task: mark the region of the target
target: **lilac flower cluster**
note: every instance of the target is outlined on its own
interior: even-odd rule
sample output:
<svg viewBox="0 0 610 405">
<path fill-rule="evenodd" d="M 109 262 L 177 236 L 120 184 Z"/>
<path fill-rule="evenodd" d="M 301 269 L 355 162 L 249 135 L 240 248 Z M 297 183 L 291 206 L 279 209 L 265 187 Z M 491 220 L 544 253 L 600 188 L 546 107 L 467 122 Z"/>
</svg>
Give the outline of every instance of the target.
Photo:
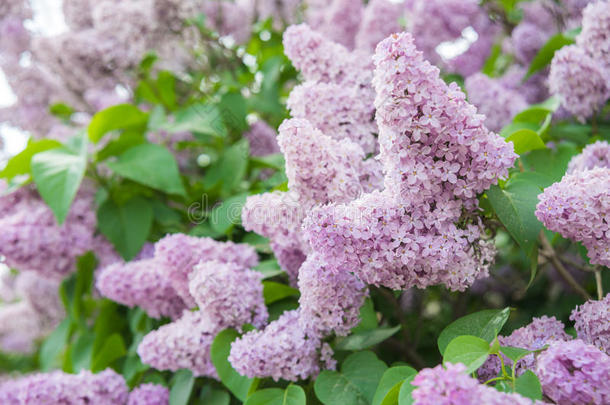
<svg viewBox="0 0 610 405">
<path fill-rule="evenodd" d="M 114 301 L 130 307 L 140 306 L 151 318 L 169 317 L 175 319 L 179 318 L 186 307 L 184 302 L 175 291 L 168 276 L 168 269 L 157 260 L 150 258 L 142 260 L 137 260 L 126 263 L 119 262 L 111 265 L 101 270 L 97 277 L 96 286 L 102 295 Z"/>
<path fill-rule="evenodd" d="M 596 168 L 603 168 L 610 169 L 610 144 L 606 141 L 597 141 L 594 143 L 586 146 L 579 155 L 575 156 L 570 160 L 566 173 L 571 174 L 576 172 L 590 170 Z"/>
<path fill-rule="evenodd" d="M 0 350 L 4 352 L 27 353 L 32 353 L 35 349 L 35 341 L 50 331 L 44 331 L 40 316 L 28 301 L 22 301 L 0 306 Z"/>
<path fill-rule="evenodd" d="M 610 356 L 610 294 L 607 294 L 605 298 L 598 301 L 590 300 L 574 309 L 571 314 L 570 319 L 575 322 L 575 326 L 578 338 L 589 344 L 593 345 Z"/>
<path fill-rule="evenodd" d="M 472 209 L 476 206 L 476 195 L 494 183 L 498 177 L 505 176 L 515 157 L 512 147 L 495 134 L 488 132 L 482 124 L 482 116 L 476 114 L 474 108 L 466 103 L 464 94 L 454 84 L 447 86 L 439 77 L 439 70 L 423 60 L 421 52 L 417 51 L 410 34 L 392 35 L 378 45 L 375 61 L 377 67 L 374 82 L 377 92 L 376 106 L 381 150 L 380 159 L 385 169 L 385 191 L 367 194 L 347 205 L 333 205 L 315 210 L 305 223 L 306 233 L 314 251 L 320 252 L 331 268 L 346 271 L 352 271 L 367 284 L 382 285 L 395 289 L 404 289 L 414 285 L 421 287 L 442 283 L 453 289 L 464 289 L 478 277 L 485 274 L 494 254 L 492 245 L 482 239 L 478 225 L 472 223 L 458 227 L 463 208 Z"/>
<path fill-rule="evenodd" d="M 591 263 L 610 266 L 610 209 L 610 170 L 606 168 L 595 168 L 591 170 L 578 171 L 565 175 L 561 181 L 547 188 L 538 196 L 539 202 L 536 208 L 536 216 L 549 230 L 560 233 L 563 237 L 582 242 L 587 249 Z"/>
<path fill-rule="evenodd" d="M 412 393 L 414 405 L 465 405 L 470 404 L 503 405 L 508 404 L 521 405 L 542 404 L 542 401 L 533 401 L 518 394 L 501 392 L 492 387 L 480 384 L 474 379 L 465 373 L 466 367 L 461 364 L 448 364 L 421 370 L 411 383 L 416 387 Z"/>
<path fill-rule="evenodd" d="M 75 376 L 58 371 L 50 373 L 30 375 L 17 380 L 9 380 L 0 386 L 0 403 L 15 405 L 50 404 L 83 405 L 87 404 L 114 405 L 126 404 L 128 399 L 128 388 L 122 376 L 110 369 L 94 374 L 85 369 Z"/>
<path fill-rule="evenodd" d="M 543 352 L 538 356 L 536 366 L 536 374 L 539 378 L 545 395 L 559 405 L 578 404 L 587 404 L 602 405 L 610 402 L 610 387 L 608 383 L 610 376 L 610 357 L 593 346 L 586 343 L 579 339 L 566 342 L 554 342 Z"/>
<path fill-rule="evenodd" d="M 592 58 L 598 62 L 605 71 L 607 81 L 610 81 L 608 77 L 610 74 L 610 3 L 606 0 L 599 0 L 588 4 L 582 13 L 582 31 L 577 37 L 576 44 L 586 51 Z"/>
<path fill-rule="evenodd" d="M 354 48 L 354 41 L 359 28 L 364 6 L 362 0 L 343 0 L 319 1 L 309 1 L 306 13 L 306 20 L 310 26 L 325 37 L 350 49 Z"/>
<path fill-rule="evenodd" d="M 213 322 L 221 327 L 240 326 L 246 324 L 251 324 L 258 328 L 266 324 L 268 316 L 267 310 L 263 298 L 262 273 L 247 269 L 235 263 L 225 263 L 215 260 L 201 262 L 195 266 L 189 284 L 189 290 L 199 309 Z"/>
<path fill-rule="evenodd" d="M 280 379 L 295 381 L 317 375 L 321 369 L 333 369 L 337 363 L 332 359 L 332 350 L 327 343 L 323 343 L 315 336 L 307 334 L 299 324 L 299 309 L 283 313 L 279 319 L 271 323 L 262 331 L 251 331 L 232 343 L 229 360 L 233 366 L 240 374 L 250 377 L 271 377 L 276 381 Z"/>
<path fill-rule="evenodd" d="M 262 120 L 258 120 L 251 125 L 249 130 L 244 133 L 244 137 L 249 140 L 250 152 L 251 156 L 265 156 L 271 154 L 279 153 L 280 151 L 277 141 L 277 132 Z"/>
<path fill-rule="evenodd" d="M 533 318 L 531 323 L 514 331 L 508 336 L 499 336 L 498 340 L 501 346 L 515 347 L 533 351 L 541 349 L 550 342 L 555 341 L 566 341 L 571 340 L 570 336 L 564 332 L 565 325 L 554 317 L 543 316 L 539 318 Z M 486 362 L 478 371 L 479 380 L 486 381 L 497 376 L 501 369 L 500 361 L 497 356 L 490 356 Z M 534 354 L 529 354 L 518 361 L 516 368 L 517 377 L 527 370 L 533 370 L 536 362 Z M 503 360 L 505 364 L 512 367 L 512 360 L 503 355 Z"/>
<path fill-rule="evenodd" d="M 189 291 L 189 277 L 193 270 L 195 265 L 202 261 L 216 260 L 227 263 L 234 263 L 247 268 L 255 267 L 258 263 L 258 258 L 254 248 L 245 244 L 236 244 L 232 242 L 218 242 L 211 238 L 201 238 L 180 234 L 173 234 L 163 238 L 155 244 L 155 257 L 166 269 L 172 286 L 188 307 L 195 307 L 195 302 Z"/>
<path fill-rule="evenodd" d="M 493 131 L 500 131 L 505 125 L 509 123 L 516 114 L 526 108 L 528 104 L 525 98 L 518 92 L 507 88 L 503 85 L 501 80 L 492 78 L 482 73 L 475 73 L 467 78 L 465 82 L 465 89 L 468 95 L 469 101 L 477 107 L 479 112 L 485 115 L 485 125 Z"/>
<path fill-rule="evenodd" d="M 129 395 L 126 405 L 169 405 L 169 390 L 165 387 L 157 384 L 147 383 L 148 384 L 143 384 L 135 388 Z"/>
<path fill-rule="evenodd" d="M 386 0 L 370 0 L 366 6 L 362 14 L 362 18 L 359 29 L 355 37 L 355 48 L 372 52 L 378 43 L 392 33 L 402 31 L 399 21 L 399 17 L 403 14 L 403 3 Z"/>
</svg>

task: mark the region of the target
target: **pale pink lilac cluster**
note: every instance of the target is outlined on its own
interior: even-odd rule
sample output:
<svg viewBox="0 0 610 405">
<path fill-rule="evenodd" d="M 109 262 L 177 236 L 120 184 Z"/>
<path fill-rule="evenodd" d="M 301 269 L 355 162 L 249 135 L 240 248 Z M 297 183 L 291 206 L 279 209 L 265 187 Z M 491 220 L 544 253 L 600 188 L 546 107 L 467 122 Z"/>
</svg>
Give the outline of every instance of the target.
<svg viewBox="0 0 610 405">
<path fill-rule="evenodd" d="M 595 143 L 587 145 L 580 154 L 575 156 L 570 161 L 566 173 L 571 174 L 576 172 L 590 170 L 596 168 L 603 168 L 610 169 L 610 144 L 606 141 L 596 141 Z"/>
<path fill-rule="evenodd" d="M 570 336 L 564 332 L 565 325 L 554 317 L 543 316 L 539 318 L 533 318 L 531 323 L 514 331 L 508 336 L 498 336 L 498 340 L 501 346 L 506 347 L 515 347 L 533 351 L 541 349 L 552 341 L 566 341 L 571 340 Z M 493 355 L 488 358 L 486 362 L 478 371 L 478 376 L 481 381 L 485 381 L 497 377 L 501 370 L 500 360 L 497 356 Z M 515 372 L 518 377 L 527 370 L 533 370 L 535 366 L 536 362 L 534 354 L 528 354 L 518 361 Z M 509 358 L 503 355 L 504 364 L 513 368 L 512 362 Z"/>
<path fill-rule="evenodd" d="M 416 49 L 409 33 L 392 35 L 379 44 L 375 58 L 376 68 L 374 83 L 377 90 L 376 108 L 381 150 L 380 158 L 385 170 L 385 190 L 364 195 L 348 205 L 333 205 L 316 209 L 304 225 L 313 250 L 322 254 L 330 268 L 353 272 L 364 282 L 396 289 L 405 289 L 411 286 L 425 287 L 429 285 L 442 283 L 452 289 L 463 290 L 477 278 L 485 275 L 494 255 L 493 245 L 481 238 L 481 231 L 476 221 L 457 227 L 464 209 L 471 210 L 476 207 L 476 195 L 507 174 L 516 156 L 509 145 L 501 138 L 486 130 L 474 107 L 466 103 L 464 94 L 453 84 L 448 86 L 439 78 L 439 70 L 428 63 Z"/>
<path fill-rule="evenodd" d="M 280 379 L 295 381 L 317 375 L 322 369 L 333 369 L 337 363 L 332 359 L 332 350 L 327 343 L 322 343 L 319 338 L 304 331 L 299 324 L 299 309 L 283 313 L 279 319 L 271 323 L 263 331 L 251 331 L 232 343 L 229 360 L 233 366 L 240 374 L 250 377 L 271 377 L 276 381 Z"/>
<path fill-rule="evenodd" d="M 137 387 L 130 392 L 126 405 L 169 405 L 169 389 L 159 384 L 146 383 Z"/>
<path fill-rule="evenodd" d="M 364 6 L 362 0 L 332 0 L 328 1 L 320 0 L 309 0 L 307 4 L 305 19 L 312 28 L 328 39 L 349 49 L 353 48 L 356 35 L 359 28 Z"/>
<path fill-rule="evenodd" d="M 610 267 L 610 170 L 606 168 L 595 168 L 591 170 L 578 171 L 565 175 L 560 182 L 554 184 L 547 188 L 538 196 L 539 202 L 536 208 L 536 216 L 549 230 L 560 233 L 563 237 L 580 242 L 587 248 L 589 258 L 591 263 Z"/>
<path fill-rule="evenodd" d="M 605 71 L 607 81 L 610 81 L 610 3 L 606 0 L 601 0 L 590 2 L 586 7 L 582 13 L 582 30 L 578 36 L 576 41 L 577 45 L 586 51 L 594 60 L 598 62 Z"/>
<path fill-rule="evenodd" d="M 388 0 L 370 0 L 366 6 L 362 14 L 362 18 L 359 29 L 355 37 L 355 47 L 366 51 L 373 52 L 377 44 L 391 34 L 402 30 L 399 20 L 404 14 L 404 5 L 400 2 Z"/>
<path fill-rule="evenodd" d="M 22 353 L 26 354 L 35 352 L 36 341 L 51 331 L 45 328 L 40 315 L 32 306 L 28 301 L 21 301 L 0 306 L 0 351 L 10 353 Z"/>
<path fill-rule="evenodd" d="M 142 260 L 137 260 L 125 263 L 119 262 L 102 269 L 97 276 L 96 287 L 103 296 L 129 307 L 140 307 L 152 318 L 167 317 L 174 319 L 179 318 L 186 307 L 184 302 L 174 289 L 168 274 L 168 269 L 158 260 L 149 258 Z"/>
<path fill-rule="evenodd" d="M 412 392 L 412 396 L 414 405 L 467 405 L 471 404 L 502 405 L 508 404 L 515 405 L 523 405 L 542 404 L 542 401 L 533 401 L 516 393 L 509 393 L 501 392 L 490 386 L 480 384 L 477 380 L 469 376 L 466 372 L 466 367 L 462 364 L 453 364 L 447 364 L 421 370 L 413 380 L 412 385 L 416 387 Z"/>
<path fill-rule="evenodd" d="M 106 369 L 96 375 L 85 369 L 78 374 L 67 374 L 60 371 L 56 371 L 49 373 L 29 375 L 15 380 L 9 380 L 0 385 L 0 403 L 4 404 L 19 405 L 46 404 L 83 405 L 89 404 L 110 405 L 122 405 L 127 403 L 129 393 L 127 385 L 122 376 L 110 369 Z"/>
<path fill-rule="evenodd" d="M 258 0 L 255 5 L 255 10 L 257 14 L 258 20 L 265 20 L 272 17 L 274 29 L 280 30 L 285 26 L 295 23 L 301 13 L 303 4 L 302 0 Z"/>
<path fill-rule="evenodd" d="M 566 342 L 554 342 L 543 352 L 537 358 L 536 368 L 535 372 L 541 383 L 544 394 L 558 405 L 584 405 L 588 404 L 601 405 L 610 403 L 610 386 L 608 382 L 610 378 L 610 357 L 593 346 L 579 339 Z"/>
<path fill-rule="evenodd" d="M 465 82 L 465 88 L 469 102 L 476 106 L 481 114 L 485 115 L 485 124 L 491 131 L 499 131 L 506 125 L 511 122 L 512 118 L 519 112 L 525 109 L 528 105 L 526 99 L 518 92 L 504 87 L 500 79 L 492 78 L 482 73 L 475 73 L 467 78 Z"/>
<path fill-rule="evenodd" d="M 247 268 L 255 267 L 258 263 L 258 257 L 253 247 L 245 244 L 238 244 L 231 242 L 220 242 L 210 238 L 202 238 L 181 234 L 172 234 L 164 237 L 155 244 L 155 250 L 154 259 L 159 261 L 167 270 L 167 274 L 174 289 L 188 307 L 195 307 L 195 302 L 189 291 L 189 278 L 196 264 L 202 261 L 216 260 L 227 263 L 234 263 Z"/>
<path fill-rule="evenodd" d="M 251 34 L 252 11 L 250 1 L 236 0 L 238 1 L 211 0 L 207 0 L 199 3 L 198 8 L 206 15 L 206 24 L 212 29 L 217 32 L 222 36 L 230 36 L 236 43 L 241 44 L 247 42 Z"/>
<path fill-rule="evenodd" d="M 610 294 L 607 294 L 603 300 L 590 300 L 580 306 L 578 306 L 571 312 L 570 320 L 574 321 L 578 338 L 589 344 L 593 345 L 610 356 Z"/>
<path fill-rule="evenodd" d="M 251 324 L 257 328 L 264 326 L 267 322 L 268 314 L 263 298 L 262 273 L 245 268 L 238 264 L 212 260 L 201 262 L 195 266 L 191 275 L 189 285 L 189 290 L 200 311 L 206 314 L 209 319 L 221 327 L 239 327 L 245 324 Z"/>
<path fill-rule="evenodd" d="M 249 141 L 250 153 L 253 156 L 264 156 L 281 152 L 280 151 L 277 141 L 277 132 L 265 122 L 261 120 L 258 120 L 251 125 L 249 130 L 242 135 Z"/>
</svg>

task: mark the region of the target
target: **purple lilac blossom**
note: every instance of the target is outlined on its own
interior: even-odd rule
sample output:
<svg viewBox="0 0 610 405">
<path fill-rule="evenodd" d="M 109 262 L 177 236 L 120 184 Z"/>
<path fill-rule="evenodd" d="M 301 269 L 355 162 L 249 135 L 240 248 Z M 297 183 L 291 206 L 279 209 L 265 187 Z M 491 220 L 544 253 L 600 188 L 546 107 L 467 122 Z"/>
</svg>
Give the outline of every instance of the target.
<svg viewBox="0 0 610 405">
<path fill-rule="evenodd" d="M 22 20 L 14 17 L 4 19 L 0 19 L 0 58 L 12 58 L 16 59 L 30 47 L 30 34 L 24 26 Z"/>
<path fill-rule="evenodd" d="M 548 87 L 546 81 L 548 75 L 544 72 L 540 72 L 533 75 L 524 82 L 523 81 L 528 69 L 516 64 L 510 67 L 500 79 L 499 79 L 503 86 L 510 90 L 515 91 L 522 95 L 528 103 L 532 104 L 541 102 L 548 98 L 549 94 Z"/>
<path fill-rule="evenodd" d="M 63 0 L 62 3 L 63 16 L 66 23 L 72 30 L 80 30 L 93 27 L 92 11 L 94 4 L 92 0 Z"/>
<path fill-rule="evenodd" d="M 589 344 L 593 345 L 610 356 L 610 294 L 607 294 L 604 299 L 598 301 L 594 300 L 590 300 L 580 306 L 578 306 L 571 312 L 570 320 L 574 321 L 578 338 Z"/>
<path fill-rule="evenodd" d="M 570 341 L 551 343 L 549 348 L 544 351 L 538 356 L 535 373 L 539 377 L 544 394 L 558 405 L 601 405 L 610 403 L 610 386 L 608 382 L 610 378 L 610 357 L 593 346 L 586 343 L 579 339 Z"/>
<path fill-rule="evenodd" d="M 538 196 L 539 202 L 536 208 L 536 216 L 549 230 L 560 233 L 563 237 L 580 242 L 588 249 L 588 256 L 592 264 L 610 265 L 610 168 L 596 168 L 591 170 L 579 171 L 564 176 L 560 182 L 554 184 L 547 188 Z"/>
<path fill-rule="evenodd" d="M 280 379 L 294 381 L 316 376 L 323 369 L 333 369 L 336 363 L 332 358 L 332 350 L 327 343 L 322 343 L 318 338 L 303 331 L 299 324 L 299 313 L 297 309 L 283 313 L 279 319 L 271 323 L 262 331 L 250 331 L 232 343 L 229 358 L 230 363 L 240 374 L 250 377 L 271 377 L 276 381 Z"/>
<path fill-rule="evenodd" d="M 175 319 L 179 318 L 186 307 L 183 301 L 174 290 L 169 276 L 167 267 L 158 260 L 150 258 L 126 263 L 119 262 L 102 269 L 97 277 L 96 286 L 103 296 L 129 307 L 139 306 L 152 318 L 168 317 Z"/>
<path fill-rule="evenodd" d="M 498 340 L 501 346 L 508 347 L 516 347 L 532 351 L 541 349 L 550 342 L 555 341 L 567 341 L 572 338 L 565 333 L 563 323 L 554 317 L 549 317 L 543 316 L 539 318 L 533 318 L 531 323 L 514 331 L 508 336 L 499 336 Z M 501 369 L 500 361 L 497 356 L 493 355 L 488 358 L 486 362 L 478 371 L 479 380 L 486 381 L 497 376 Z M 528 354 L 518 361 L 515 372 L 518 377 L 527 370 L 533 370 L 536 362 L 534 354 Z M 504 364 L 512 367 L 512 360 L 503 355 Z"/>
<path fill-rule="evenodd" d="M 308 256 L 299 271 L 298 288 L 302 292 L 299 300 L 300 308 L 299 321 L 303 330 L 310 331 L 322 337 L 333 332 L 341 336 L 349 334 L 350 330 L 360 322 L 360 309 L 368 293 L 365 285 L 351 273 L 332 271 L 314 252 Z"/>
<path fill-rule="evenodd" d="M 301 10 L 302 0 L 260 0 L 256 2 L 256 11 L 259 22 L 265 20 L 268 18 L 272 18 L 273 22 L 273 26 L 276 30 L 281 31 L 283 26 L 292 24 L 296 21 Z"/>
<path fill-rule="evenodd" d="M 542 404 L 542 401 L 533 401 L 518 394 L 501 392 L 492 387 L 480 384 L 466 373 L 466 367 L 462 364 L 453 364 L 447 364 L 421 370 L 411 383 L 416 387 L 412 393 L 414 405 L 466 405 L 470 404 L 501 405 L 509 404 L 514 405 L 521 405 Z"/>
<path fill-rule="evenodd" d="M 277 132 L 265 122 L 261 120 L 258 120 L 251 125 L 249 130 L 244 133 L 244 137 L 248 140 L 250 148 L 250 154 L 253 156 L 264 156 L 281 152 L 280 151 L 277 141 Z"/>
<path fill-rule="evenodd" d="M 582 31 L 577 37 L 576 41 L 577 45 L 587 52 L 596 62 L 598 62 L 605 71 L 606 82 L 610 82 L 610 2 L 602 0 L 595 2 L 591 2 L 584 10 L 582 14 Z"/>
<path fill-rule="evenodd" d="M 375 49 L 377 44 L 391 34 L 402 30 L 399 20 L 404 12 L 404 5 L 398 2 L 387 0 L 370 0 L 366 6 L 362 15 L 362 20 L 358 31 L 355 38 L 355 47 L 372 53 Z"/>
<path fill-rule="evenodd" d="M 59 280 L 45 278 L 34 272 L 21 272 L 16 279 L 15 284 L 15 289 L 18 295 L 30 304 L 43 320 L 53 328 L 64 318 L 65 312 L 63 304 L 58 293 L 60 285 Z"/>
<path fill-rule="evenodd" d="M 490 129 L 497 132 L 510 122 L 515 115 L 527 107 L 528 103 L 520 93 L 509 89 L 503 86 L 501 80 L 492 78 L 482 73 L 475 73 L 467 78 L 465 82 L 465 89 L 468 96 L 469 102 L 476 106 L 479 112 L 485 115 L 485 125 Z"/>
<path fill-rule="evenodd" d="M 582 122 L 599 111 L 610 94 L 609 81 L 600 64 L 581 48 L 575 45 L 571 45 L 558 50 L 552 59 L 548 81 L 551 93 L 558 96 L 563 107 L 575 116 Z"/>
<path fill-rule="evenodd" d="M 224 329 L 210 320 L 202 311 L 191 312 L 186 310 L 181 318 L 171 323 L 162 326 L 158 329 L 148 333 L 139 345 L 137 351 L 143 363 L 147 364 L 159 370 L 165 370 L 176 371 L 180 369 L 189 369 L 197 376 L 203 376 L 217 378 L 216 370 L 210 358 L 210 347 L 217 333 Z"/>
<path fill-rule="evenodd" d="M 84 370 L 75 375 L 56 371 L 49 373 L 29 375 L 16 380 L 9 380 L 0 386 L 0 403 L 15 405 L 50 404 L 81 405 L 91 404 L 102 405 L 117 405 L 126 404 L 128 397 L 128 388 L 122 376 L 110 369 L 107 369 L 97 374 L 92 374 L 89 370 Z"/>
<path fill-rule="evenodd" d="M 535 1 L 521 3 L 520 7 L 523 12 L 523 17 L 521 21 L 513 31 L 510 39 L 512 51 L 521 64 L 528 65 L 548 39 L 559 30 L 558 21 L 560 14 L 559 6 L 551 0 L 533 0 Z"/>
<path fill-rule="evenodd" d="M 149 383 L 143 384 L 137 387 L 130 392 L 126 405 L 169 405 L 169 390 L 165 386 Z"/>
<path fill-rule="evenodd" d="M 605 168 L 610 169 L 610 144 L 606 141 L 597 141 L 594 143 L 586 146 L 579 155 L 573 157 L 569 162 L 566 174 L 571 174 L 578 171 L 590 170 L 596 168 Z"/>
<path fill-rule="evenodd" d="M 237 44 L 243 44 L 249 40 L 251 33 L 251 29 L 252 9 L 249 1 L 241 1 L 207 0 L 201 4 L 202 10 L 206 17 L 206 24 L 211 28 L 222 36 L 231 36 Z"/>
<path fill-rule="evenodd" d="M 364 6 L 362 0 L 330 0 L 326 1 L 309 1 L 306 13 L 306 21 L 313 29 L 325 37 L 332 41 L 342 45 L 349 49 L 354 48 L 354 41 L 361 21 Z"/>
<path fill-rule="evenodd" d="M 155 244 L 155 259 L 159 260 L 162 265 L 166 266 L 171 283 L 177 294 L 182 298 L 188 308 L 195 307 L 195 302 L 189 292 L 189 277 L 195 265 L 201 261 L 214 260 L 229 263 L 235 263 L 247 268 L 255 267 L 258 263 L 258 257 L 253 247 L 245 244 L 236 244 L 232 242 L 220 242 L 210 238 L 201 238 L 180 234 L 166 235 Z"/>
<path fill-rule="evenodd" d="M 45 335 L 45 331 L 42 324 L 39 314 L 28 301 L 23 301 L 3 305 L 0 305 L 0 351 L 9 353 L 13 352 L 27 354 L 34 352 L 37 339 Z"/>
<path fill-rule="evenodd" d="M 245 324 L 251 324 L 257 328 L 264 326 L 267 321 L 268 315 L 263 296 L 262 273 L 253 270 L 247 269 L 240 265 L 233 263 L 225 263 L 214 260 L 209 261 L 203 261 L 196 265 L 190 277 L 189 288 L 190 294 L 198 305 L 199 311 L 204 312 L 210 321 L 222 327 L 240 327 Z"/>
</svg>

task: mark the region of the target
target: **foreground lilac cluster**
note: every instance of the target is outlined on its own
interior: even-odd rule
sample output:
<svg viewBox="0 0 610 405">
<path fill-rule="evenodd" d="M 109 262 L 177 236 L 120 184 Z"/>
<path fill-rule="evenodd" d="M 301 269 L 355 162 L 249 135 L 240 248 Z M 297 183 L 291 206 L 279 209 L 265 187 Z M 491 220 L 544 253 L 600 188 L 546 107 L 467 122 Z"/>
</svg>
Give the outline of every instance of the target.
<svg viewBox="0 0 610 405">
<path fill-rule="evenodd" d="M 575 45 L 564 47 L 556 53 L 552 60 L 549 77 L 549 86 L 552 93 L 558 95 L 564 108 L 582 121 L 598 113 L 605 102 L 610 96 L 610 63 L 607 62 L 610 48 L 610 5 L 606 0 L 602 0 L 588 5 L 583 12 L 582 31 L 578 36 Z"/>
<path fill-rule="evenodd" d="M 542 401 L 533 401 L 518 394 L 501 392 L 492 387 L 480 384 L 474 379 L 465 373 L 466 367 L 461 364 L 450 364 L 440 365 L 434 368 L 421 370 L 411 383 L 416 387 L 411 394 L 415 405 L 463 405 L 470 404 L 503 405 L 508 404 L 521 405 L 542 404 Z"/>
<path fill-rule="evenodd" d="M 593 346 L 586 343 L 579 339 L 566 342 L 556 342 L 538 356 L 535 371 L 541 382 L 544 394 L 559 405 L 578 404 L 587 404 L 602 405 L 610 402 L 610 387 L 607 382 L 610 378 L 610 357 Z"/>
<path fill-rule="evenodd" d="M 98 374 L 93 374 L 85 369 L 75 376 L 58 371 L 50 373 L 30 375 L 17 380 L 9 380 L 0 386 L 0 403 L 15 405 L 50 404 L 83 405 L 87 404 L 114 405 L 126 404 L 128 399 L 128 388 L 123 378 L 110 368 Z"/>
<path fill-rule="evenodd" d="M 593 345 L 610 356 L 610 294 L 607 294 L 605 298 L 598 301 L 592 300 L 588 301 L 582 305 L 575 308 L 572 312 L 570 319 L 575 322 L 575 328 L 577 332 L 578 338 L 589 344 Z"/>
<path fill-rule="evenodd" d="M 463 289 L 485 273 L 493 257 L 493 247 L 481 238 L 481 232 L 476 222 L 459 227 L 455 225 L 462 216 L 462 210 L 476 207 L 476 195 L 507 174 L 515 158 L 512 147 L 495 134 L 488 132 L 482 124 L 482 116 L 476 114 L 474 108 L 465 102 L 464 95 L 455 84 L 448 86 L 439 78 L 439 70 L 423 60 L 421 52 L 417 51 L 410 35 L 405 33 L 391 36 L 379 44 L 375 58 L 376 68 L 374 82 L 377 91 L 376 106 L 381 150 L 380 158 L 385 170 L 385 191 L 367 194 L 347 205 L 333 205 L 317 209 L 306 222 L 306 233 L 314 251 L 320 252 L 330 268 L 353 272 L 364 282 L 396 289 L 404 289 L 415 285 L 419 287 L 442 283 L 453 289 Z"/>
<path fill-rule="evenodd" d="M 165 387 L 157 384 L 147 383 L 148 384 L 143 384 L 134 389 L 130 394 L 126 405 L 169 405 L 169 390 Z"/>
<path fill-rule="evenodd" d="M 555 341 L 566 341 L 571 340 L 571 337 L 565 333 L 563 323 L 559 321 L 554 317 L 549 317 L 543 316 L 539 318 L 533 318 L 531 323 L 514 331 L 508 336 L 499 336 L 498 340 L 501 346 L 510 347 L 515 347 L 533 351 L 541 349 L 550 342 Z M 485 381 L 497 377 L 501 369 L 500 361 L 497 356 L 490 356 L 486 362 L 478 371 L 479 380 Z M 518 376 L 527 370 L 533 370 L 535 365 L 535 358 L 534 354 L 529 354 L 520 359 L 516 366 L 516 375 Z M 513 368 L 512 361 L 503 355 L 504 364 Z"/>
</svg>

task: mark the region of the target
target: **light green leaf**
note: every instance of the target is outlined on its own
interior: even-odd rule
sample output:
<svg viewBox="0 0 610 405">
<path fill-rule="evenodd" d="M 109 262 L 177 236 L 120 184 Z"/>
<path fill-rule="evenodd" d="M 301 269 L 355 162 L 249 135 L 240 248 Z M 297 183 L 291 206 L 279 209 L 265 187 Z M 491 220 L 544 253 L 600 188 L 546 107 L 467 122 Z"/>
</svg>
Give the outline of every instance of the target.
<svg viewBox="0 0 610 405">
<path fill-rule="evenodd" d="M 122 337 L 118 334 L 112 334 L 106 341 L 99 352 L 94 357 L 92 364 L 91 371 L 95 373 L 104 370 L 116 360 L 126 355 L 127 351 Z"/>
<path fill-rule="evenodd" d="M 340 340 L 335 347 L 338 350 L 361 350 L 375 345 L 387 339 L 396 333 L 401 327 L 400 325 L 389 328 L 380 328 L 357 332 L 350 335 Z"/>
<path fill-rule="evenodd" d="M 464 316 L 456 320 L 447 326 L 440 334 L 438 340 L 439 352 L 443 355 L 448 344 L 455 338 L 462 335 L 471 335 L 481 338 L 490 343 L 494 340 L 508 319 L 510 312 L 510 308 L 505 308 L 501 310 L 485 310 Z"/>
<path fill-rule="evenodd" d="M 187 405 L 193 389 L 195 379 L 191 371 L 186 369 L 183 369 L 176 372 L 174 376 L 173 383 L 171 387 L 170 392 L 169 405 Z"/>
<path fill-rule="evenodd" d="M 185 195 L 186 193 L 179 173 L 178 166 L 174 157 L 167 149 L 160 145 L 147 143 L 132 147 L 119 156 L 117 162 L 107 162 L 108 167 L 118 174 L 126 178 L 169 194 Z"/>
<path fill-rule="evenodd" d="M 515 347 L 510 347 L 506 346 L 508 347 L 500 347 L 500 351 L 510 359 L 514 362 L 531 352 L 529 350 L 521 348 Z"/>
<path fill-rule="evenodd" d="M 301 387 L 297 385 L 291 384 L 284 390 L 279 388 L 271 388 L 258 391 L 249 396 L 244 405 L 306 405 L 306 398 L 305 393 Z"/>
<path fill-rule="evenodd" d="M 61 147 L 61 143 L 55 140 L 49 139 L 42 139 L 40 140 L 34 140 L 30 141 L 24 150 L 10 159 L 0 174 L 0 177 L 5 178 L 9 180 L 19 175 L 30 174 L 31 170 L 30 162 L 33 156 L 38 153 Z"/>
<path fill-rule="evenodd" d="M 400 390 L 403 382 L 408 378 L 416 375 L 418 371 L 408 366 L 399 366 L 397 367 L 393 367 L 386 370 L 383 375 L 376 390 L 372 403 L 372 405 L 388 405 L 397 404 Z"/>
<path fill-rule="evenodd" d="M 415 377 L 416 376 L 411 376 L 406 379 L 401 386 L 399 393 L 398 401 L 398 405 L 411 405 L 415 402 L 412 397 L 412 393 L 415 388 L 416 387 L 411 384 Z"/>
<path fill-rule="evenodd" d="M 535 149 L 543 149 L 546 147 L 544 143 L 538 134 L 538 133 L 529 129 L 521 129 L 516 131 L 509 135 L 506 139 L 507 142 L 512 142 L 514 145 L 515 154 L 516 153 L 520 155 Z"/>
<path fill-rule="evenodd" d="M 291 296 L 299 296 L 299 290 L 281 283 L 270 281 L 263 281 L 263 295 L 265 300 L 265 304 L 269 305 L 275 302 Z"/>
<path fill-rule="evenodd" d="M 224 234 L 231 230 L 236 225 L 241 224 L 241 215 L 242 209 L 246 202 L 247 194 L 238 194 L 227 199 L 214 208 L 210 214 L 210 224 L 213 230 L 219 233 Z"/>
<path fill-rule="evenodd" d="M 196 136 L 199 134 L 215 137 L 226 137 L 226 128 L 223 121 L 221 113 L 216 106 L 201 103 L 192 105 L 180 110 L 176 111 L 174 115 L 174 121 L 166 123 L 162 128 L 170 132 L 192 132 Z"/>
<path fill-rule="evenodd" d="M 516 392 L 525 397 L 529 398 L 533 400 L 542 400 L 542 390 L 540 382 L 537 376 L 530 370 L 526 370 L 522 375 L 516 378 L 515 383 L 515 392 Z"/>
<path fill-rule="evenodd" d="M 271 278 L 285 272 L 278 266 L 277 260 L 273 259 L 263 260 L 253 269 L 263 274 L 263 280 L 266 279 Z"/>
<path fill-rule="evenodd" d="M 48 371 L 55 366 L 59 356 L 65 348 L 65 345 L 70 335 L 71 325 L 71 320 L 66 317 L 45 340 L 42 344 L 39 353 L 40 370 L 44 372 Z"/>
<path fill-rule="evenodd" d="M 92 142 L 96 143 L 108 132 L 120 129 L 144 128 L 148 119 L 148 115 L 140 110 L 136 107 L 130 104 L 120 104 L 108 108 L 98 112 L 93 117 L 89 125 L 88 130 L 89 138 Z"/>
<path fill-rule="evenodd" d="M 366 298 L 360 310 L 359 316 L 360 322 L 357 326 L 353 328 L 351 332 L 354 333 L 376 329 L 378 326 L 377 314 L 376 314 L 373 302 L 370 298 Z"/>
<path fill-rule="evenodd" d="M 464 336 L 459 336 L 453 339 L 446 348 L 443 357 L 443 363 L 450 363 L 454 364 L 461 363 L 465 365 L 467 373 L 471 373 L 478 369 L 486 360 L 489 354 L 490 348 L 489 342 L 475 336 L 466 335 Z"/>
<path fill-rule="evenodd" d="M 538 52 L 530 64 L 524 80 L 545 67 L 551 62 L 556 51 L 560 49 L 564 46 L 575 43 L 573 39 L 560 33 L 552 36 Z"/>
</svg>

